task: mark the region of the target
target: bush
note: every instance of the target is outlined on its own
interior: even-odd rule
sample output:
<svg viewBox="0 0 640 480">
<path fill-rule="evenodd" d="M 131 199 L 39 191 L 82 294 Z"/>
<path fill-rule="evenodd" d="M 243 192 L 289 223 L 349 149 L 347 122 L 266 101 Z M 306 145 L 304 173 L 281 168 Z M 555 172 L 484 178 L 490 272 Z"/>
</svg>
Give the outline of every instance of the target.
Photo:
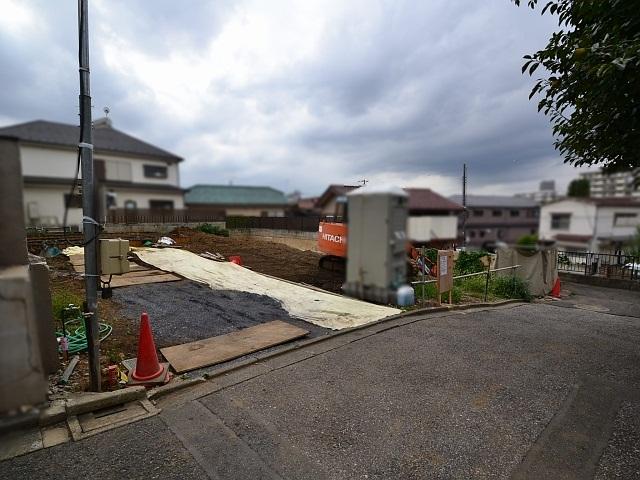
<svg viewBox="0 0 640 480">
<path fill-rule="evenodd" d="M 228 230 L 217 225 L 214 225 L 206 223 L 197 227 L 196 230 L 200 231 L 207 234 L 211 234 L 220 236 L 229 237 L 229 230 Z"/>
<path fill-rule="evenodd" d="M 528 246 L 533 246 L 537 245 L 538 241 L 538 235 L 536 234 L 530 234 L 532 235 L 527 234 L 520 237 L 517 241 L 517 245 Z"/>
<path fill-rule="evenodd" d="M 454 266 L 454 275 L 464 275 L 472 273 L 476 273 L 485 270 L 485 267 L 481 259 L 487 255 L 487 252 L 481 251 L 476 252 L 460 251 Z"/>
<path fill-rule="evenodd" d="M 490 287 L 491 291 L 495 296 L 506 299 L 520 299 L 530 301 L 532 298 L 527 285 L 523 280 L 517 277 L 503 276 L 498 276 L 491 279 Z"/>
</svg>

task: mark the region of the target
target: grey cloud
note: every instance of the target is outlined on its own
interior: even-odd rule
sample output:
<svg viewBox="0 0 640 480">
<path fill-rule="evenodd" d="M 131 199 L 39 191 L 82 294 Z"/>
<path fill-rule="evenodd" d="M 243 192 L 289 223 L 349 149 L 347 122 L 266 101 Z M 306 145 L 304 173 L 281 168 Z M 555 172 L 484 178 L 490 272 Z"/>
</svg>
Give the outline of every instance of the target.
<svg viewBox="0 0 640 480">
<path fill-rule="evenodd" d="M 186 157 L 182 176 L 185 186 L 194 181 L 267 183 L 286 189 L 300 188 L 309 193 L 318 193 L 328 182 L 353 181 L 356 175 L 394 171 L 408 175 L 429 173 L 458 177 L 462 162 L 469 163 L 478 185 L 523 180 L 523 174 L 536 175 L 536 166 L 554 156 L 548 121 L 536 113 L 534 104 L 526 99 L 531 80 L 520 75 L 521 55 L 541 46 L 553 25 L 522 9 L 515 9 L 508 0 L 476 2 L 432 1 L 365 3 L 359 18 L 346 18 L 328 26 L 316 55 L 275 75 L 254 79 L 241 89 L 220 78 L 209 85 L 208 91 L 219 99 L 215 105 L 205 104 L 201 115 L 189 121 L 176 121 L 158 107 L 154 92 L 109 68 L 92 39 L 92 85 L 96 117 L 109 104 L 116 126 Z M 77 118 L 77 85 L 75 1 L 61 7 L 42 1 L 33 4 L 51 27 L 46 35 L 28 31 L 19 40 L 0 33 L 0 115 L 22 121 L 38 118 L 72 122 Z M 101 3 L 107 27 L 148 56 L 161 59 L 173 52 L 197 53 L 215 38 L 240 5 L 222 2 L 127 2 L 120 0 Z M 261 115 L 276 120 L 296 106 L 304 106 L 315 122 L 284 132 L 275 123 L 267 146 L 248 159 L 203 150 L 197 139 L 208 133 L 231 144 L 244 143 L 251 147 L 257 140 L 243 136 L 243 125 L 255 121 L 242 105 L 247 98 L 256 102 Z M 307 166 L 311 157 L 317 166 L 311 173 Z"/>
</svg>

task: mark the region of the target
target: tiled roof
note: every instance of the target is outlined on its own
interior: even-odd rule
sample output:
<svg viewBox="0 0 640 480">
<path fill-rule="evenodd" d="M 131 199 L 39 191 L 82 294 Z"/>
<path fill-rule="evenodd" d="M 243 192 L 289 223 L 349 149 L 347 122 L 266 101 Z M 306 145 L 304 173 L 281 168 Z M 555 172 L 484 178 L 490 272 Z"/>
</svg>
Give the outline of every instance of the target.
<svg viewBox="0 0 640 480">
<path fill-rule="evenodd" d="M 331 184 L 321 195 L 318 199 L 316 203 L 316 207 L 321 208 L 331 199 L 337 197 L 344 195 L 349 192 L 360 187 L 357 186 L 345 185 Z"/>
<path fill-rule="evenodd" d="M 467 195 L 466 203 L 467 207 L 483 207 L 490 208 L 494 207 L 501 208 L 531 208 L 539 206 L 534 200 L 522 197 L 508 196 L 484 195 Z M 449 197 L 449 199 L 457 203 L 462 204 L 462 195 L 454 195 Z"/>
<path fill-rule="evenodd" d="M 182 161 L 182 158 L 169 152 L 126 134 L 112 127 L 109 121 L 94 121 L 93 138 L 94 149 L 99 152 L 108 152 L 139 155 L 160 158 L 172 161 Z M 77 147 L 79 140 L 79 126 L 41 120 L 37 120 L 21 124 L 0 128 L 0 136 L 15 137 L 22 141 L 31 143 L 72 147 Z"/>
<path fill-rule="evenodd" d="M 408 206 L 409 210 L 431 210 L 454 211 L 462 211 L 463 207 L 459 204 L 452 201 L 434 192 L 430 189 L 424 188 L 406 188 L 404 189 L 409 195 Z"/>
<path fill-rule="evenodd" d="M 185 194 L 185 203 L 190 204 L 223 205 L 240 205 L 283 206 L 287 205 L 287 200 L 283 192 L 270 187 L 256 186 L 212 185 L 195 185 L 189 188 Z"/>
</svg>

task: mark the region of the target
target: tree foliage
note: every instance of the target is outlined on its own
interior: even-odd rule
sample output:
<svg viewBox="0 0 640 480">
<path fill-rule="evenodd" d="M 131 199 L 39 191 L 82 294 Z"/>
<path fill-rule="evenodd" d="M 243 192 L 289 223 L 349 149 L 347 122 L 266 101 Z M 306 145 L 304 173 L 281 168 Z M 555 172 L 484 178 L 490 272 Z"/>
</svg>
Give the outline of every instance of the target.
<svg viewBox="0 0 640 480">
<path fill-rule="evenodd" d="M 627 255 L 631 255 L 636 257 L 640 260 L 640 226 L 638 226 L 635 234 L 629 241 L 625 246 L 624 250 Z"/>
<path fill-rule="evenodd" d="M 572 197 L 590 197 L 590 182 L 586 179 L 574 179 L 569 183 L 567 191 L 567 196 Z"/>
<path fill-rule="evenodd" d="M 536 81 L 529 98 L 539 94 L 538 110 L 549 116 L 553 127 L 554 144 L 566 162 L 576 166 L 602 164 L 607 171 L 626 170 L 639 165 L 638 156 L 640 149 L 640 24 L 639 3 L 635 0 L 555 0 L 544 3 L 537 0 L 525 0 L 530 8 L 542 7 L 540 12 L 557 16 L 559 30 L 553 33 L 546 47 L 532 55 L 526 55 L 522 71 L 532 75 L 546 70 L 546 76 Z M 512 0 L 519 6 L 524 0 Z"/>
</svg>

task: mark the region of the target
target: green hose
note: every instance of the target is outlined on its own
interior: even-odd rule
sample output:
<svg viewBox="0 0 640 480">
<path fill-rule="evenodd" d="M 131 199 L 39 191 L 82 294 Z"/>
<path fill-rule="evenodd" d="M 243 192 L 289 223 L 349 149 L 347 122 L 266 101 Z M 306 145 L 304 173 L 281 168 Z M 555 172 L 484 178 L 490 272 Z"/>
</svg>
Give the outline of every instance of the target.
<svg viewBox="0 0 640 480">
<path fill-rule="evenodd" d="M 68 353 L 71 354 L 83 351 L 87 349 L 87 342 L 85 328 L 82 320 L 71 320 L 66 325 L 67 329 L 68 349 Z M 99 334 L 101 343 L 111 334 L 113 329 L 111 325 L 104 323 L 99 323 Z M 61 331 L 56 331 L 56 337 L 63 337 L 64 333 Z M 69 327 L 70 323 L 71 325 L 80 324 L 75 330 Z M 58 351 L 62 351 L 60 346 Z"/>
</svg>

